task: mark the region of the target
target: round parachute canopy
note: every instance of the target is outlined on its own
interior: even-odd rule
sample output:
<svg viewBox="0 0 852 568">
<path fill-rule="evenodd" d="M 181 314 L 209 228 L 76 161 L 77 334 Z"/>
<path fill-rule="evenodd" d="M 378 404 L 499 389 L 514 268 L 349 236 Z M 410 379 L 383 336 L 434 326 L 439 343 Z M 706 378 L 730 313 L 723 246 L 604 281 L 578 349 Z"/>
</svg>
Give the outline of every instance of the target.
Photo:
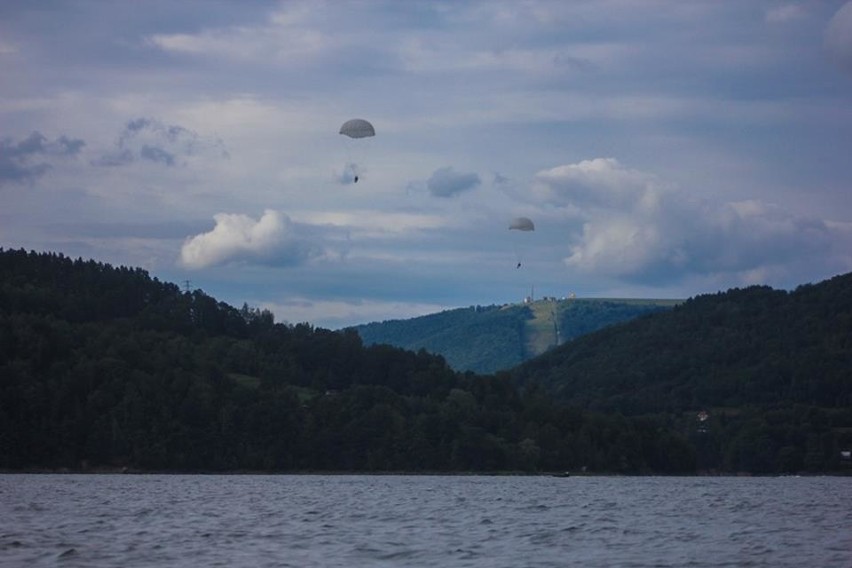
<svg viewBox="0 0 852 568">
<path fill-rule="evenodd" d="M 534 223 L 529 218 L 523 217 L 514 218 L 509 226 L 509 230 L 530 231 L 534 231 L 535 229 Z"/>
<path fill-rule="evenodd" d="M 375 136 L 375 130 L 372 124 L 366 120 L 362 119 L 352 119 L 345 122 L 340 128 L 339 133 L 347 136 L 351 138 L 362 138 Z"/>
</svg>

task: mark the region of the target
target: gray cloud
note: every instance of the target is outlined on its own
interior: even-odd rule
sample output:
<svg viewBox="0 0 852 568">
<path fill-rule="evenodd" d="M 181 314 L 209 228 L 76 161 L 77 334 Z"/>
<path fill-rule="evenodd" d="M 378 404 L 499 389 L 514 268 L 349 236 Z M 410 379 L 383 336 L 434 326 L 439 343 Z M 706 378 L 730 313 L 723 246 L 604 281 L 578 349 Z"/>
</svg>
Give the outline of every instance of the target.
<svg viewBox="0 0 852 568">
<path fill-rule="evenodd" d="M 126 165 L 131 163 L 135 160 L 133 152 L 128 149 L 123 150 L 103 155 L 92 161 L 92 165 L 108 167 Z"/>
<path fill-rule="evenodd" d="M 227 159 L 229 155 L 222 141 L 207 139 L 188 129 L 177 125 L 168 125 L 154 119 L 142 117 L 129 121 L 119 136 L 115 149 L 92 161 L 92 165 L 110 167 L 127 165 L 139 161 L 146 161 L 170 167 L 183 164 L 182 159 L 202 154 Z"/>
<path fill-rule="evenodd" d="M 478 174 L 474 173 L 465 173 L 455 172 L 452 167 L 444 167 L 435 171 L 427 181 L 427 188 L 433 196 L 442 197 L 450 197 L 474 188 L 481 184 L 481 180 Z"/>
<path fill-rule="evenodd" d="M 506 184 L 510 182 L 509 178 L 498 173 L 494 173 L 493 180 L 493 185 L 497 186 L 501 186 Z"/>
<path fill-rule="evenodd" d="M 0 141 L 0 185 L 7 183 L 30 183 L 46 173 L 51 167 L 51 161 L 58 158 L 74 157 L 79 154 L 86 143 L 80 139 L 72 139 L 62 136 L 52 141 L 39 132 L 34 131 L 26 138 L 17 142 L 7 138 Z"/>
<path fill-rule="evenodd" d="M 145 145 L 140 149 L 140 157 L 149 161 L 161 163 L 168 166 L 175 166 L 175 155 L 158 147 Z"/>
</svg>

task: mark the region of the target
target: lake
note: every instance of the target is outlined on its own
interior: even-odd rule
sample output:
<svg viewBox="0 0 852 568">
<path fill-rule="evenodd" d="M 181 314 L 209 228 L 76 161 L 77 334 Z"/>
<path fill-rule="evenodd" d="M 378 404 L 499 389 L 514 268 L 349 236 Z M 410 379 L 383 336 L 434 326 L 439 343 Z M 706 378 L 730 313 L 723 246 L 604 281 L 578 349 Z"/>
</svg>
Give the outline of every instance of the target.
<svg viewBox="0 0 852 568">
<path fill-rule="evenodd" d="M 272 475 L 188 475 L 0 474 L 0 566 L 133 566 L 282 566 L 363 567 L 367 566 L 480 567 L 628 567 L 809 566 L 850 568 L 852 559 L 852 478 L 834 477 L 620 477 Z"/>
</svg>

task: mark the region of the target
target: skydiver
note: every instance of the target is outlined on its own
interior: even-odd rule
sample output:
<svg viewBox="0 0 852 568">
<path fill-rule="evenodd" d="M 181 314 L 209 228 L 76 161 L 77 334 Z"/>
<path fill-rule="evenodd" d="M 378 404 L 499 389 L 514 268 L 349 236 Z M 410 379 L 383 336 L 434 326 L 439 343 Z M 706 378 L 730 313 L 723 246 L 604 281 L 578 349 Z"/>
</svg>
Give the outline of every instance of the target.
<svg viewBox="0 0 852 568">
<path fill-rule="evenodd" d="M 356 175 L 354 177 L 354 183 L 357 183 L 359 179 L 359 177 L 360 176 Z"/>
<path fill-rule="evenodd" d="M 517 267 L 516 265 L 516 269 L 519 269 L 521 266 L 521 262 L 518 262 Z"/>
</svg>

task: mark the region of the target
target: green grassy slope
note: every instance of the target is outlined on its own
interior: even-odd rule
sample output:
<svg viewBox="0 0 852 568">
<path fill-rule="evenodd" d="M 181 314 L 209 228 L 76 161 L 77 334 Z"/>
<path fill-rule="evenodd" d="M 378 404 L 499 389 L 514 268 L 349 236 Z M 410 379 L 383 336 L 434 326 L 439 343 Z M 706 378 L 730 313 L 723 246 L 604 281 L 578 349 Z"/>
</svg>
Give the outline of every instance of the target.
<svg viewBox="0 0 852 568">
<path fill-rule="evenodd" d="M 670 309 L 678 300 L 606 299 L 584 298 L 567 300 L 545 299 L 525 304 L 462 308 L 405 320 L 392 320 L 361 325 L 355 328 L 366 344 L 384 343 L 412 350 L 422 349 L 442 355 L 455 370 L 489 373 L 510 368 L 539 355 L 555 346 L 587 333 L 652 312 Z"/>
</svg>

